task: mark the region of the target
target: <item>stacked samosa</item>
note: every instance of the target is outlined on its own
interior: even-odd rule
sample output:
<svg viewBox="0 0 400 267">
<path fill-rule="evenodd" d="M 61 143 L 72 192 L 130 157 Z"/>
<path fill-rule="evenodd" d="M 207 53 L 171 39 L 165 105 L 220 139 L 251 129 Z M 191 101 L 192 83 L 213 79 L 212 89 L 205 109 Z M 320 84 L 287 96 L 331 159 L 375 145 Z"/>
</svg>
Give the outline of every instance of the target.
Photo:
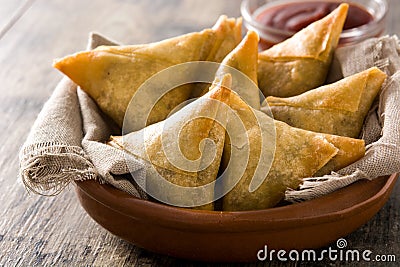
<svg viewBox="0 0 400 267">
<path fill-rule="evenodd" d="M 208 93 L 170 116 L 165 120 L 151 125 L 139 131 L 133 132 L 121 137 L 112 137 L 109 144 L 113 146 L 124 150 L 142 160 L 146 167 L 146 191 L 159 200 L 173 205 L 190 207 L 197 206 L 199 202 L 205 202 L 198 208 L 208 210 L 213 210 L 214 188 L 205 187 L 187 194 L 181 188 L 162 183 L 163 179 L 178 186 L 187 187 L 200 187 L 216 181 L 224 144 L 225 136 L 226 112 L 221 111 L 223 103 L 229 103 L 230 91 L 226 88 L 231 86 L 231 76 L 225 75 L 218 85 L 213 85 Z"/>
<path fill-rule="evenodd" d="M 293 75 L 284 81 L 281 93 L 292 95 L 308 90 L 310 86 L 322 83 L 331 59 L 333 50 L 336 45 L 347 10 L 348 5 L 341 5 L 338 9 L 319 22 L 315 23 L 283 43 L 258 56 L 257 46 L 258 38 L 256 33 L 249 31 L 240 43 L 240 23 L 222 16 L 215 28 L 174 38 L 154 44 L 122 47 L 101 47 L 92 51 L 79 53 L 56 62 L 55 66 L 65 73 L 85 90 L 97 103 L 101 109 L 121 126 L 129 101 L 144 81 L 152 75 L 170 66 L 185 62 L 200 60 L 222 61 L 223 65 L 217 71 L 215 81 L 207 93 L 169 116 L 170 111 L 189 97 L 191 89 L 186 85 L 184 90 L 173 90 L 163 97 L 153 110 L 147 126 L 120 137 L 112 137 L 109 144 L 134 156 L 146 166 L 146 191 L 159 200 L 173 205 L 210 210 L 214 209 L 214 201 L 221 191 L 228 192 L 222 199 L 223 210 L 247 210 L 271 208 L 281 201 L 287 188 L 295 189 L 302 183 L 302 178 L 328 173 L 342 168 L 361 158 L 365 152 L 365 141 L 326 133 L 319 133 L 293 127 L 272 118 L 259 110 L 260 100 L 257 81 L 265 94 L 269 95 L 272 89 L 264 87 L 267 82 L 279 86 L 280 82 L 268 81 L 270 77 L 283 77 L 289 72 Z M 298 85 L 304 81 L 303 73 L 315 72 L 314 68 L 321 70 L 317 78 L 298 90 Z M 239 82 L 234 70 L 240 71 L 251 84 Z M 360 102 L 352 101 L 350 109 L 359 109 Z M 308 97 L 296 102 L 304 104 L 317 97 Z M 272 111 L 276 112 L 282 105 L 272 105 Z M 223 172 L 223 180 L 216 181 L 219 172 Z M 277 103 L 282 101 L 277 98 L 269 98 Z M 368 102 L 363 104 L 363 110 L 368 109 Z M 335 90 L 326 90 L 329 94 Z"/>
<path fill-rule="evenodd" d="M 232 69 L 221 66 L 217 73 L 216 83 L 223 77 L 220 85 L 211 87 L 208 93 L 163 121 L 149 126 L 138 132 L 134 132 L 122 137 L 113 138 L 111 144 L 149 162 L 164 178 L 173 183 L 184 186 L 200 186 L 215 181 L 218 171 L 224 171 L 223 180 L 212 192 L 208 191 L 201 196 L 211 200 L 214 193 L 227 192 L 222 201 L 223 211 L 263 209 L 275 206 L 282 199 L 287 188 L 295 189 L 300 185 L 303 177 L 310 177 L 317 173 L 325 173 L 342 168 L 362 157 L 365 152 L 364 141 L 356 139 L 312 132 L 292 127 L 276 120 L 253 108 L 248 104 L 259 96 L 257 90 L 245 91 L 249 88 L 237 88 L 236 92 L 230 92 L 230 78 L 225 73 L 233 73 Z M 181 132 L 178 139 L 184 138 L 185 142 L 179 141 L 183 154 L 188 160 L 203 158 L 207 147 L 200 151 L 196 149 L 203 138 L 211 138 L 217 147 L 214 161 L 205 169 L 196 169 L 186 172 L 170 164 L 171 155 L 167 156 L 161 144 L 162 135 L 170 137 L 164 138 L 172 143 L 177 132 Z M 242 70 L 242 66 L 246 66 L 246 75 L 253 78 L 257 63 L 256 33 L 249 32 L 240 44 L 223 61 L 227 65 Z M 185 195 L 181 189 L 161 187 L 153 168 L 148 168 L 146 180 L 146 189 L 151 192 L 162 193 L 169 201 L 192 204 L 196 202 L 192 195 Z M 225 130 L 225 125 L 202 120 L 183 131 L 179 129 L 184 123 L 206 111 L 213 110 L 218 106 L 218 111 L 211 116 L 221 116 L 229 113 L 221 111 L 221 104 L 202 105 L 202 100 L 209 98 L 219 100 L 229 107 L 235 114 L 218 121 L 227 121 Z M 198 208 L 212 210 L 214 205 L 211 203 Z M 143 131 L 147 133 L 142 141 Z M 238 131 L 242 126 L 245 131 Z M 171 127 L 163 127 L 166 123 Z M 244 101 L 242 95 L 249 101 Z M 241 65 L 244 60 L 247 64 Z"/>
<path fill-rule="evenodd" d="M 158 181 L 158 174 L 170 182 L 180 186 L 193 187 L 203 186 L 216 180 L 219 169 L 225 138 L 226 111 L 222 111 L 221 105 L 229 105 L 230 91 L 226 88 L 232 88 L 231 74 L 239 80 L 243 80 L 243 75 L 233 71 L 233 67 L 239 71 L 243 71 L 247 76 L 251 77 L 252 87 L 242 88 L 240 83 L 234 87 L 252 104 L 259 107 L 260 103 L 258 89 L 256 85 L 256 75 L 258 40 L 258 35 L 254 32 L 249 32 L 237 47 L 225 57 L 221 66 L 216 74 L 216 79 L 205 95 L 174 113 L 165 120 L 148 126 L 142 130 L 130 133 L 122 137 L 112 137 L 108 144 L 117 148 L 122 149 L 147 163 L 146 187 L 146 191 L 162 197 L 170 203 L 175 203 L 175 205 L 190 206 L 197 202 L 192 195 L 185 195 L 182 188 L 168 187 Z M 207 150 L 211 149 L 207 142 L 199 151 L 200 143 L 207 138 L 211 139 L 216 147 L 214 161 L 207 160 Z M 181 156 L 190 161 L 197 160 L 202 163 L 209 162 L 209 166 L 205 168 L 200 164 L 194 167 L 183 159 L 173 159 Z M 166 145 L 170 147 L 177 139 L 182 156 L 179 151 L 165 151 Z M 203 192 L 202 197 L 208 198 L 210 203 L 214 196 L 214 186 L 212 192 L 208 190 Z M 213 210 L 213 202 L 199 207 L 200 209 Z M 204 115 L 210 119 L 198 118 Z M 172 163 L 182 163 L 177 167 Z"/>
<path fill-rule="evenodd" d="M 274 206 L 282 199 L 287 188 L 297 188 L 301 182 L 301 177 L 309 177 L 321 170 L 327 172 L 339 169 L 355 161 L 364 155 L 364 141 L 345 137 L 316 133 L 292 127 L 286 124 L 272 119 L 263 113 L 252 108 L 239 96 L 246 88 L 241 88 L 238 93 L 224 93 L 228 97 L 218 98 L 236 114 L 227 118 L 227 134 L 224 138 L 225 130 L 220 128 L 218 132 L 221 140 L 223 140 L 223 155 L 219 149 L 216 157 L 222 156 L 222 168 L 225 172 L 222 188 L 216 188 L 217 192 L 222 191 L 226 192 L 232 189 L 228 194 L 223 197 L 223 210 L 247 210 L 268 208 Z M 200 115 L 189 108 L 198 106 L 198 99 L 163 122 L 144 128 L 152 132 L 152 140 L 158 140 L 163 129 L 158 126 L 183 116 L 183 119 L 175 120 L 174 127 L 168 127 L 165 134 L 173 136 L 178 132 L 178 125 L 194 115 Z M 248 33 L 238 48 L 231 52 L 223 62 L 228 62 L 232 66 L 239 68 L 241 59 L 255 58 L 244 55 L 244 51 L 252 51 L 255 55 L 258 49 L 254 49 L 253 33 Z M 169 173 L 166 178 L 175 183 L 190 186 L 200 186 L 192 176 L 184 175 L 177 171 L 173 174 Z M 125 142 L 113 140 L 122 148 L 136 155 L 143 155 L 143 150 L 131 148 L 141 141 L 128 136 L 135 136 L 139 133 L 133 133 L 128 135 Z M 160 160 L 167 165 L 160 146 L 158 141 L 154 144 L 146 139 L 144 143 L 157 148 L 151 150 L 155 160 Z M 187 140 L 197 140 L 185 145 L 188 159 L 194 159 L 190 154 L 199 145 L 200 139 L 192 138 L 188 131 L 180 131 L 187 134 Z M 212 87 L 207 95 L 203 96 L 200 100 L 220 91 L 229 85 L 224 77 L 222 87 Z M 211 182 L 215 180 L 219 166 L 214 165 L 212 175 L 208 171 L 209 179 L 205 182 Z M 232 69 L 222 67 L 217 74 L 217 80 Z M 182 191 L 168 191 L 164 189 L 164 194 L 172 194 L 183 197 Z M 190 128 L 198 137 L 198 130 L 205 128 L 198 124 L 196 128 Z M 255 178 L 255 191 L 249 192 L 250 185 Z M 146 186 L 158 188 L 159 184 L 148 182 Z M 211 204 L 200 207 L 204 209 L 212 209 Z M 241 126 L 237 124 L 242 124 L 244 132 L 238 131 Z M 162 164 L 151 162 L 157 167 Z M 228 165 L 230 161 L 236 162 L 232 165 Z M 206 133 L 200 137 L 207 138 Z M 235 135 L 229 138 L 230 132 Z M 221 149 L 221 141 L 217 148 Z M 242 175 L 236 179 L 238 173 Z M 250 70 L 247 75 L 252 75 Z M 150 182 L 153 177 L 148 177 Z M 256 65 L 255 60 L 251 64 Z M 210 105 L 204 109 L 210 109 Z M 225 88 L 225 92 L 230 90 Z M 247 153 L 242 153 L 247 149 Z"/>
<path fill-rule="evenodd" d="M 227 131 L 236 134 L 234 141 L 226 134 L 222 165 L 227 179 L 223 181 L 223 188 L 218 190 L 227 192 L 232 189 L 223 199 L 223 210 L 249 210 L 273 207 L 282 199 L 287 188 L 296 189 L 302 181 L 300 178 L 326 174 L 340 169 L 360 159 L 365 153 L 365 144 L 362 140 L 327 134 L 316 133 L 295 128 L 281 122 L 274 120 L 257 110 L 257 105 L 252 106 L 252 99 L 259 99 L 258 91 L 246 90 L 252 88 L 238 88 L 232 93 L 228 104 L 237 115 L 228 119 Z M 253 33 L 249 31 L 239 46 L 229 54 L 223 61 L 226 65 L 237 68 L 246 74 L 250 79 L 254 79 L 257 63 L 254 56 L 258 53 L 254 41 Z M 235 176 L 243 171 L 243 167 L 245 170 L 238 183 Z M 237 129 L 244 126 L 246 132 L 237 132 Z M 228 72 L 229 68 L 222 68 L 219 73 Z M 242 67 L 246 61 L 247 69 Z M 228 167 L 230 161 L 236 162 Z M 249 192 L 258 187 L 255 191 Z"/>
<path fill-rule="evenodd" d="M 186 106 L 165 120 L 124 136 L 112 138 L 110 144 L 131 154 L 147 163 L 146 176 L 146 190 L 161 197 L 162 200 L 174 205 L 189 206 L 198 203 L 199 199 L 212 201 L 214 196 L 214 188 L 198 192 L 194 195 L 183 193 L 182 188 L 168 187 L 158 180 L 158 175 L 170 182 L 180 186 L 197 187 L 214 182 L 219 170 L 222 157 L 224 169 L 231 160 L 239 164 L 227 167 L 221 190 L 233 189 L 223 197 L 223 210 L 249 210 L 273 207 L 282 199 L 287 188 L 297 188 L 301 182 L 301 178 L 311 176 L 328 164 L 332 167 L 339 169 L 364 155 L 364 141 L 350 138 L 316 133 L 291 127 L 282 122 L 276 121 L 259 111 L 253 109 L 248 105 L 235 93 L 226 88 L 230 86 L 230 76 L 224 76 L 220 84 L 212 87 L 206 95 Z M 249 186 L 255 175 L 259 176 L 259 187 L 253 192 L 249 192 Z M 197 161 L 195 166 L 181 164 L 181 156 L 191 161 Z M 228 112 L 221 110 L 226 104 L 236 115 L 227 117 Z M 225 136 L 225 121 L 228 133 L 236 133 L 234 137 L 227 140 Z M 209 143 L 200 145 L 207 137 L 215 144 L 215 151 Z M 201 209 L 213 210 L 213 202 L 199 207 Z M 243 173 L 238 183 L 236 179 L 229 180 L 238 173 Z M 238 132 L 238 123 L 243 123 L 245 132 Z M 166 146 L 177 146 L 182 153 L 177 150 L 166 150 Z M 216 152 L 210 159 L 208 151 Z M 260 165 L 268 165 L 261 168 L 262 174 L 258 169 Z M 241 152 L 247 148 L 247 155 Z"/>
<path fill-rule="evenodd" d="M 209 61 L 220 62 L 241 41 L 241 21 L 221 16 L 213 28 L 204 30 L 200 32 L 191 33 L 154 43 L 141 45 L 117 46 L 102 46 L 92 50 L 71 55 L 56 61 L 53 65 L 70 78 L 95 100 L 99 107 L 120 126 L 122 126 L 126 110 L 132 97 L 144 81 L 156 73 L 173 65 L 193 61 Z M 190 96 L 191 88 L 184 85 L 173 90 L 164 96 L 154 108 L 148 119 L 149 124 L 165 119 L 172 110 Z"/>
<path fill-rule="evenodd" d="M 228 181 L 224 184 L 227 188 L 234 188 L 223 199 L 223 210 L 248 210 L 269 208 L 274 206 L 282 199 L 287 188 L 296 189 L 302 182 L 301 178 L 312 176 L 320 170 L 327 172 L 340 169 L 361 158 L 365 152 L 364 140 L 318 133 L 292 127 L 282 122 L 274 120 L 265 114 L 250 107 L 235 93 L 231 93 L 229 104 L 245 125 L 250 158 L 242 157 L 242 162 L 246 163 L 246 170 L 238 183 L 234 186 Z M 260 163 L 260 155 L 266 150 L 273 151 L 271 145 L 273 136 L 275 136 L 275 148 L 272 163 L 264 181 L 260 184 L 256 184 L 257 189 L 252 192 L 250 185 Z M 223 158 L 224 167 L 229 162 L 231 155 L 241 157 L 240 151 L 243 150 L 243 144 L 232 144 L 225 142 Z M 237 120 L 228 120 L 227 129 L 236 128 Z M 236 166 L 227 177 L 234 175 L 243 166 Z M 267 155 L 266 159 L 271 160 Z M 241 159 L 236 159 L 239 163 Z"/>
<path fill-rule="evenodd" d="M 342 4 L 325 17 L 309 25 L 305 28 L 295 34 L 290 38 L 264 51 L 259 54 L 258 79 L 259 86 L 265 97 L 270 96 L 287 97 L 297 95 L 311 89 L 318 87 L 324 83 L 331 63 L 334 50 L 338 43 L 347 14 L 348 4 Z"/>
</svg>

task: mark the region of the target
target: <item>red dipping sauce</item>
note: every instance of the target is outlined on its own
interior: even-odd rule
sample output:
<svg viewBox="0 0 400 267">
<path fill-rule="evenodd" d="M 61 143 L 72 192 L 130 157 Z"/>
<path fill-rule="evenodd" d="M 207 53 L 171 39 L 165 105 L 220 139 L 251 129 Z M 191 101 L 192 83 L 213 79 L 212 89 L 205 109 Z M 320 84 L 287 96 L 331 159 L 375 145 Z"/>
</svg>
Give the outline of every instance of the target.
<svg viewBox="0 0 400 267">
<path fill-rule="evenodd" d="M 257 6 L 258 4 L 264 2 L 259 0 L 244 0 L 242 4 L 242 13 L 246 27 L 259 33 L 260 37 L 260 47 L 263 51 L 271 46 L 288 38 L 296 32 L 329 14 L 343 2 L 348 2 L 349 8 L 347 17 L 340 40 L 340 45 L 344 45 L 361 41 L 368 38 L 382 35 L 385 25 L 384 20 L 387 10 L 387 4 L 385 0 L 364 0 L 340 1 L 330 0 L 326 1 L 320 0 L 296 1 L 290 0 L 286 1 L 282 0 L 272 0 L 267 1 L 263 5 Z M 366 6 L 356 3 L 361 2 Z"/>
<path fill-rule="evenodd" d="M 289 31 L 296 32 L 316 21 L 321 19 L 330 13 L 339 6 L 339 3 L 322 1 L 314 1 L 312 2 L 300 2 L 288 3 L 272 7 L 266 6 L 261 12 L 261 9 L 256 17 L 256 20 L 263 24 L 274 28 Z M 344 29 L 349 29 L 361 26 L 369 23 L 373 20 L 373 16 L 363 7 L 353 3 L 349 3 L 348 15 L 345 22 Z"/>
</svg>

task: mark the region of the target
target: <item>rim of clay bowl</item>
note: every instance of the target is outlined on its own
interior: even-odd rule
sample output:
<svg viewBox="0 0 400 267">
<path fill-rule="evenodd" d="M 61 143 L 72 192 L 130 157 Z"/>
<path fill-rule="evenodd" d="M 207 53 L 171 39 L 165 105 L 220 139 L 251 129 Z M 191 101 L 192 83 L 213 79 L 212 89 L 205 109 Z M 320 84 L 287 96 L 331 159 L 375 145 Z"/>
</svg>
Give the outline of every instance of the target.
<svg viewBox="0 0 400 267">
<path fill-rule="evenodd" d="M 225 232 L 250 232 L 268 229 L 269 230 L 290 228 L 294 226 L 311 225 L 334 221 L 359 214 L 377 203 L 386 202 L 398 177 L 397 173 L 390 176 L 379 177 L 371 181 L 367 180 L 358 181 L 348 186 L 326 195 L 312 200 L 263 210 L 241 211 L 208 211 L 180 208 L 137 198 L 115 188 L 92 180 L 75 182 L 79 189 L 93 199 L 105 206 L 128 217 L 149 221 L 149 223 L 172 228 L 186 229 L 190 231 Z"/>
</svg>

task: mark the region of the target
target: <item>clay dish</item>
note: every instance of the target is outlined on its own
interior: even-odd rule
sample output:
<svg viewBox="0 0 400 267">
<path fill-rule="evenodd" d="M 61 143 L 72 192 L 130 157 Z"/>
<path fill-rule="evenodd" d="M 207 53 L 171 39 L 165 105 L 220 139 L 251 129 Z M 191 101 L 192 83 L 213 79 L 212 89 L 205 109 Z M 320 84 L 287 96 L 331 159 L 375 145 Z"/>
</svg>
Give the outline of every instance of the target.
<svg viewBox="0 0 400 267">
<path fill-rule="evenodd" d="M 113 234 L 148 250 L 159 253 L 185 259 L 218 262 L 243 262 L 256 261 L 258 251 L 268 244 L 268 249 L 308 249 L 326 246 L 351 233 L 371 219 L 382 207 L 388 199 L 397 179 L 398 175 L 394 174 L 389 177 L 381 177 L 371 181 L 360 181 L 335 192 L 313 200 L 264 210 L 240 212 L 199 211 L 173 207 L 136 198 L 112 187 L 93 181 L 76 182 L 76 190 L 80 203 L 90 216 L 98 223 Z"/>
</svg>

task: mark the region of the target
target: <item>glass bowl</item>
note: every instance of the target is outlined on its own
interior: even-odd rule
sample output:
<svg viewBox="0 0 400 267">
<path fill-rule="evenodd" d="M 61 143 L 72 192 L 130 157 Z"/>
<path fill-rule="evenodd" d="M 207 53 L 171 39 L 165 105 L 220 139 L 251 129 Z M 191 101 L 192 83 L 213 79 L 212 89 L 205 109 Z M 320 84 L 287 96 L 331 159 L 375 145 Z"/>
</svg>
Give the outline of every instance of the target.
<svg viewBox="0 0 400 267">
<path fill-rule="evenodd" d="M 356 6 L 367 12 L 372 16 L 372 20 L 368 23 L 360 26 L 343 30 L 340 40 L 339 45 L 340 46 L 348 45 L 358 43 L 368 38 L 381 36 L 385 32 L 386 20 L 386 15 L 388 11 L 388 4 L 386 0 L 352 0 L 348 1 L 340 0 L 308 0 L 304 1 L 296 0 L 243 0 L 241 6 L 241 12 L 243 19 L 244 25 L 247 29 L 256 31 L 260 37 L 260 49 L 263 50 L 292 36 L 295 32 L 265 25 L 257 19 L 262 12 L 273 7 L 295 3 L 316 2 L 340 3 L 345 2 L 350 4 L 350 6 Z"/>
</svg>

